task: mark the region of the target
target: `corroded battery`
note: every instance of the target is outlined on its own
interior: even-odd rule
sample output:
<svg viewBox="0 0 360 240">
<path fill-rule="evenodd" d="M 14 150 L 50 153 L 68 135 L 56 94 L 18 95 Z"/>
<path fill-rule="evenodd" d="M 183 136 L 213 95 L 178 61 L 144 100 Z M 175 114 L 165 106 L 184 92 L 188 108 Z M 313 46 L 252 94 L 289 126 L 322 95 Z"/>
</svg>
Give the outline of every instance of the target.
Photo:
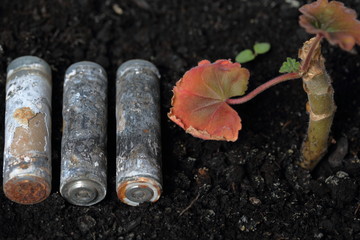
<svg viewBox="0 0 360 240">
<path fill-rule="evenodd" d="M 116 93 L 117 154 L 116 163 L 116 183 L 118 198 L 123 202 L 132 206 L 136 206 L 144 202 L 154 202 L 158 200 L 161 194 L 162 188 L 160 132 L 160 101 L 159 80 L 160 76 L 157 68 L 150 62 L 143 60 L 130 60 L 121 65 L 117 70 Z"/>
<path fill-rule="evenodd" d="M 51 93 L 52 89 L 51 70 L 48 64 L 43 60 L 37 57 L 31 56 L 23 56 L 12 61 L 7 68 L 6 97 L 5 130 L 5 137 L 3 173 L 3 188 L 6 196 L 13 201 L 22 204 L 34 204 L 42 201 L 49 196 L 51 189 L 51 112 Z"/>
<path fill-rule="evenodd" d="M 63 103 L 63 129 L 61 159 L 61 168 L 60 191 L 62 196 L 71 203 L 80 206 L 89 206 L 99 202 L 106 196 L 107 179 L 106 175 L 107 163 L 106 151 L 107 137 L 107 78 L 105 70 L 99 64 L 84 61 L 73 64 L 67 69 L 64 82 Z"/>
</svg>

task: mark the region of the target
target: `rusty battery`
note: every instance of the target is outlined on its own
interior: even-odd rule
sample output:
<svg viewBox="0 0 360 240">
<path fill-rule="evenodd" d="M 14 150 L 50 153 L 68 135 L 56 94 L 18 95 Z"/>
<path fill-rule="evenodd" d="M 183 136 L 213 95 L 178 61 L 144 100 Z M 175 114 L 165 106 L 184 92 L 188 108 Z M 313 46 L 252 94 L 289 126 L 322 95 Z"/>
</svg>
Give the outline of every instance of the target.
<svg viewBox="0 0 360 240">
<path fill-rule="evenodd" d="M 117 70 L 116 93 L 117 154 L 116 163 L 116 185 L 118 198 L 123 202 L 132 206 L 136 206 L 144 202 L 154 202 L 158 200 L 162 192 L 161 155 L 160 130 L 160 98 L 159 81 L 160 75 L 157 68 L 151 62 L 136 59 L 128 61 L 121 65 Z"/>
<path fill-rule="evenodd" d="M 51 105 L 51 93 L 52 89 L 51 70 L 48 64 L 43 60 L 37 57 L 31 56 L 23 56 L 12 61 L 7 68 L 6 95 L 5 132 L 5 137 L 3 173 L 3 188 L 6 196 L 13 201 L 22 204 L 34 204 L 43 201 L 49 196 L 51 189 Z"/>
<path fill-rule="evenodd" d="M 84 61 L 73 64 L 67 69 L 64 82 L 63 105 L 63 129 L 61 159 L 61 170 L 60 191 L 63 197 L 73 204 L 81 206 L 90 206 L 102 200 L 106 196 L 107 179 L 106 175 L 107 163 L 106 151 L 107 139 L 107 78 L 105 70 L 99 64 Z"/>
</svg>

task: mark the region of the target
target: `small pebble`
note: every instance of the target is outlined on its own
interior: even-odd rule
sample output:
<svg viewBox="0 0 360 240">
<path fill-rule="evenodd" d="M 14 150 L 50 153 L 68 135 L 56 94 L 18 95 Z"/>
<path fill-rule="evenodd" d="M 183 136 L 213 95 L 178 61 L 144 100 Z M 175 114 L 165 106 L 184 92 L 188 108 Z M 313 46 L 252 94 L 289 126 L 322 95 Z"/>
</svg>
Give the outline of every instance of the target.
<svg viewBox="0 0 360 240">
<path fill-rule="evenodd" d="M 290 5 L 290 6 L 295 8 L 299 8 L 300 4 L 300 2 L 296 0 L 286 0 L 284 1 Z"/>
<path fill-rule="evenodd" d="M 138 7 L 144 10 L 150 11 L 151 10 L 151 6 L 149 4 L 146 0 L 132 0 Z"/>
<path fill-rule="evenodd" d="M 84 233 L 88 232 L 88 231 L 96 225 L 96 220 L 92 217 L 88 215 L 83 215 L 85 216 L 80 216 L 77 220 L 78 227 L 81 232 Z"/>
<path fill-rule="evenodd" d="M 329 176 L 325 181 L 325 182 L 330 189 L 332 199 L 336 200 L 339 205 L 340 206 L 345 203 L 351 202 L 354 199 L 356 192 L 358 186 L 355 180 L 351 178 L 350 177 L 348 173 L 342 171 L 338 171 L 335 175 Z"/>
<path fill-rule="evenodd" d="M 259 198 L 254 197 L 250 197 L 249 200 L 252 205 L 260 205 L 261 204 L 261 200 L 257 199 Z"/>
<path fill-rule="evenodd" d="M 112 7 L 113 10 L 116 14 L 121 15 L 125 12 L 123 10 L 118 4 L 113 4 Z"/>
</svg>

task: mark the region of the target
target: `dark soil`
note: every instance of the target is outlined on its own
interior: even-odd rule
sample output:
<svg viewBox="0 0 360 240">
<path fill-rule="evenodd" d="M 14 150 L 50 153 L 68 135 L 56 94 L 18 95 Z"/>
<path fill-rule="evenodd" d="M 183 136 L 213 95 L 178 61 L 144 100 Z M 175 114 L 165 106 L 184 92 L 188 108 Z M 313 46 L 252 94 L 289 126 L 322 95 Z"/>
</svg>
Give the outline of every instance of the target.
<svg viewBox="0 0 360 240">
<path fill-rule="evenodd" d="M 231 143 L 199 140 L 189 135 L 165 117 L 170 105 L 172 87 L 185 71 L 203 59 L 233 59 L 240 50 L 251 47 L 256 41 L 269 41 L 272 46 L 271 52 L 259 57 L 252 63 L 243 65 L 251 70 L 250 90 L 276 75 L 282 62 L 288 56 L 296 57 L 298 49 L 310 36 L 298 26 L 299 11 L 292 4 L 298 1 L 263 0 L 259 1 L 159 0 L 47 0 L 29 1 L 2 0 L 0 7 L 0 52 L 1 116 L 4 116 L 4 92 L 7 64 L 15 58 L 24 55 L 33 55 L 43 58 L 51 65 L 53 72 L 53 191 L 50 197 L 40 204 L 28 206 L 12 203 L 0 190 L 0 239 L 221 239 L 360 239 L 360 96 L 360 58 L 358 54 L 351 54 L 325 43 L 323 49 L 328 70 L 334 81 L 335 97 L 338 108 L 333 126 L 329 153 L 313 172 L 298 168 L 299 149 L 306 130 L 308 118 L 305 109 L 306 97 L 300 80 L 284 83 L 269 90 L 248 103 L 235 107 L 244 122 L 238 141 Z M 115 186 L 115 71 L 121 63 L 132 58 L 142 58 L 152 61 L 161 71 L 163 160 L 164 192 L 158 203 L 134 207 L 124 205 L 116 198 Z M 80 207 L 69 204 L 59 194 L 59 176 L 61 132 L 62 87 L 65 69 L 73 63 L 82 60 L 96 61 L 107 70 L 109 79 L 109 130 L 108 153 L 109 173 L 108 194 L 104 201 L 92 207 Z M 360 12 L 360 0 L 350 0 L 344 3 Z M 3 121 L 1 121 L 1 135 L 0 143 L 3 147 Z"/>
</svg>

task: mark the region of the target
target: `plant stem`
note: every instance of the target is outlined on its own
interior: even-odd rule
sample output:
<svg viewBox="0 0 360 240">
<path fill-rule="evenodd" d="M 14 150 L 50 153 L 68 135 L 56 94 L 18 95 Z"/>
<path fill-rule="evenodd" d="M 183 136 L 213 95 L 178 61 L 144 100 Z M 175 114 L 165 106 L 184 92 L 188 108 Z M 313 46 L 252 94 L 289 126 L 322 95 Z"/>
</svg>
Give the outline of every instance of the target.
<svg viewBox="0 0 360 240">
<path fill-rule="evenodd" d="M 317 34 L 313 41 L 309 51 L 308 50 L 308 54 L 306 56 L 305 60 L 303 60 L 303 63 L 301 68 L 301 72 L 306 73 L 308 71 L 310 64 L 311 61 L 313 57 L 315 49 L 316 49 L 321 40 L 322 40 L 323 36 L 319 34 Z"/>
<path fill-rule="evenodd" d="M 308 60 L 309 64 L 307 72 L 303 72 L 303 79 L 304 89 L 308 96 L 307 110 L 309 113 L 310 117 L 307 135 L 303 143 L 301 151 L 302 154 L 301 159 L 300 166 L 306 169 L 312 170 L 318 163 L 327 151 L 329 135 L 336 108 L 333 96 L 333 90 L 330 77 L 326 72 L 324 61 L 325 61 L 321 54 L 321 46 L 318 44 L 319 38 L 318 36 L 304 43 L 304 45 L 299 52 L 299 57 L 304 61 Z M 312 54 L 311 58 L 308 58 L 309 54 Z"/>
<path fill-rule="evenodd" d="M 313 58 L 315 51 L 323 37 L 321 34 L 317 34 L 315 38 L 314 37 L 311 43 L 311 46 L 301 67 L 301 69 L 300 73 L 289 73 L 282 75 L 279 76 L 273 79 L 266 82 L 255 89 L 253 91 L 242 97 L 233 99 L 228 99 L 225 101 L 229 104 L 241 104 L 246 102 L 250 100 L 262 92 L 271 87 L 277 84 L 285 81 L 290 80 L 296 79 L 301 77 L 301 73 L 306 73 L 310 67 L 310 63 Z"/>
<path fill-rule="evenodd" d="M 255 89 L 246 95 L 242 97 L 234 99 L 228 99 L 225 101 L 229 104 L 241 104 L 246 102 L 252 99 L 259 94 L 269 88 L 275 85 L 285 81 L 296 79 L 302 77 L 298 74 L 300 73 L 288 73 L 279 76 L 271 80 L 270 80 L 263 84 L 259 86 Z"/>
</svg>

